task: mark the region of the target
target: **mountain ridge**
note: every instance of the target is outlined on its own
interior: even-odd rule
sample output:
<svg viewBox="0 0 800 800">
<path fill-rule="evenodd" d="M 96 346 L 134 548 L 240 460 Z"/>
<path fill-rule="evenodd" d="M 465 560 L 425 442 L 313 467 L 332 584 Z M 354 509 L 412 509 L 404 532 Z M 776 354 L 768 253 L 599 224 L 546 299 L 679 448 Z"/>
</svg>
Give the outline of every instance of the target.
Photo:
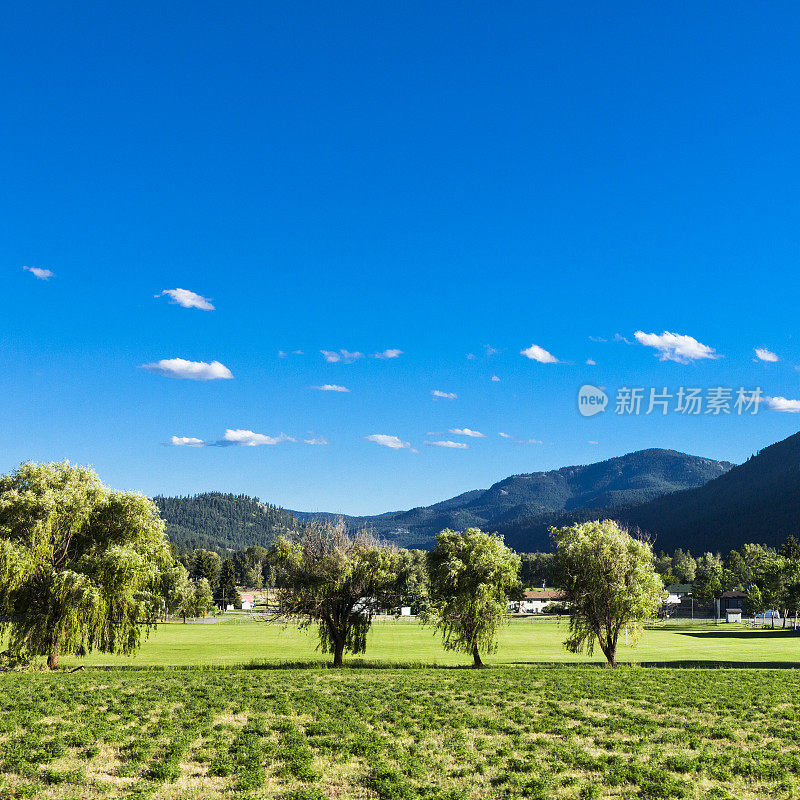
<svg viewBox="0 0 800 800">
<path fill-rule="evenodd" d="M 382 536 L 403 546 L 430 547 L 437 532 L 444 528 L 462 529 L 474 526 L 494 530 L 524 518 L 549 518 L 560 513 L 589 508 L 609 509 L 648 501 L 667 493 L 701 485 L 727 472 L 734 464 L 659 448 L 649 448 L 591 464 L 566 466 L 555 470 L 515 474 L 502 479 L 486 489 L 472 490 L 435 504 L 370 516 L 351 516 L 317 512 L 290 512 L 299 520 L 341 517 L 352 527 L 368 526 Z M 540 543 L 539 549 L 547 549 Z"/>
</svg>

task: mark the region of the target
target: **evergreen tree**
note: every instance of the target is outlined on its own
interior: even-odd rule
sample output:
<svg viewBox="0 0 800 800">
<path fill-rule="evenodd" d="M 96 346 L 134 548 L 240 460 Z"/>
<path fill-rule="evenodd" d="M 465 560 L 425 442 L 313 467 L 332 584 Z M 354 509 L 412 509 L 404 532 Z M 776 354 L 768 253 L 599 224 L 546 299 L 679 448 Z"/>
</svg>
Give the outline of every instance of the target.
<svg viewBox="0 0 800 800">
<path fill-rule="evenodd" d="M 229 559 L 223 562 L 219 576 L 219 581 L 215 591 L 215 601 L 224 611 L 228 604 L 236 606 L 237 597 L 239 607 L 241 607 L 241 599 L 237 593 L 235 569 L 232 560 Z"/>
</svg>

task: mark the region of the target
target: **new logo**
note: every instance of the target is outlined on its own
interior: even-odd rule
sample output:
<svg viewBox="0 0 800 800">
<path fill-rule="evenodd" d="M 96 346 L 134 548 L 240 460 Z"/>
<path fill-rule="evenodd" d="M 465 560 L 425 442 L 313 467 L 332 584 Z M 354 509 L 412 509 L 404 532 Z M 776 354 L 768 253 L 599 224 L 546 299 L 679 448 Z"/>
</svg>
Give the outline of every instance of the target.
<svg viewBox="0 0 800 800">
<path fill-rule="evenodd" d="M 608 397 L 602 389 L 591 385 L 583 385 L 580 389 L 578 395 L 578 409 L 580 414 L 585 417 L 590 417 L 604 411 L 608 403 Z"/>
</svg>

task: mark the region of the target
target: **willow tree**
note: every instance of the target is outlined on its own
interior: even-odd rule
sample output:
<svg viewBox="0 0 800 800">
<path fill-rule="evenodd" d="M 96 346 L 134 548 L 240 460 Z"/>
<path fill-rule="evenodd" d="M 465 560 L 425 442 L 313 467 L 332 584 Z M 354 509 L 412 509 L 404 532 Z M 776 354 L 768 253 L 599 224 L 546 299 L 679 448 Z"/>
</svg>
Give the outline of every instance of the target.
<svg viewBox="0 0 800 800">
<path fill-rule="evenodd" d="M 140 494 L 110 491 L 91 469 L 63 462 L 47 464 L 24 463 L 11 474 L 0 477 L 0 634 L 7 634 L 10 654 L 19 657 L 46 655 L 49 668 L 56 669 L 60 655 L 83 655 L 94 649 L 104 652 L 130 654 L 138 648 L 143 630 L 154 624 L 161 604 L 162 573 L 172 563 L 162 521 L 154 503 Z"/>
<path fill-rule="evenodd" d="M 406 574 L 410 565 L 406 553 L 383 543 L 365 530 L 351 534 L 342 520 L 317 522 L 308 525 L 293 539 L 281 538 L 275 543 L 274 556 L 279 575 L 276 588 L 277 615 L 281 620 L 298 621 L 300 627 L 317 626 L 320 650 L 334 655 L 333 666 L 342 667 L 344 652 L 356 654 L 365 652 L 367 634 L 374 615 L 380 610 L 391 610 L 403 604 L 407 585 Z"/>
<path fill-rule="evenodd" d="M 463 532 L 444 530 L 438 534 L 436 546 L 428 553 L 429 603 L 422 616 L 424 621 L 435 626 L 436 630 L 442 634 L 445 649 L 472 654 L 475 667 L 482 667 L 481 653 L 491 653 L 497 650 L 496 638 L 500 626 L 508 616 L 508 599 L 517 590 L 520 558 L 505 545 L 501 537 L 471 528 Z"/>
<path fill-rule="evenodd" d="M 652 549 L 648 542 L 634 538 L 611 520 L 582 523 L 551 531 L 555 552 L 558 581 L 564 588 L 570 616 L 570 633 L 564 644 L 569 651 L 592 654 L 596 642 L 611 666 L 616 666 L 617 643 L 620 632 L 626 630 L 632 635 L 633 643 L 637 643 L 645 623 L 654 618 L 666 595 L 661 578 L 654 570 Z"/>
</svg>

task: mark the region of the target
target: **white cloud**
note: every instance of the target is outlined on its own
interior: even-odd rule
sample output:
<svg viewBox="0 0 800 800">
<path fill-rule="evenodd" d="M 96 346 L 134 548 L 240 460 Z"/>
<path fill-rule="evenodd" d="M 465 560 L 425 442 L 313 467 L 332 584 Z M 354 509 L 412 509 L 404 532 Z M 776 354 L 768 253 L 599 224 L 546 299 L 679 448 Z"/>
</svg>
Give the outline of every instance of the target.
<svg viewBox="0 0 800 800">
<path fill-rule="evenodd" d="M 49 278 L 54 277 L 54 273 L 50 270 L 36 267 L 22 266 L 23 270 L 31 272 L 37 279 L 42 280 L 48 280 Z"/>
<path fill-rule="evenodd" d="M 320 350 L 325 360 L 329 363 L 335 363 L 339 362 L 348 363 L 352 363 L 358 359 L 363 358 L 364 354 L 357 351 L 352 352 L 344 349 L 338 351 Z"/>
<path fill-rule="evenodd" d="M 460 429 L 459 428 L 449 429 L 450 434 L 465 436 L 475 438 L 485 438 L 485 434 L 478 431 L 467 428 Z"/>
<path fill-rule="evenodd" d="M 755 352 L 757 359 L 762 361 L 769 362 L 776 362 L 780 359 L 775 353 L 765 348 L 755 348 Z"/>
<path fill-rule="evenodd" d="M 445 392 L 437 389 L 431 391 L 431 395 L 436 399 L 457 399 L 457 394 L 453 393 Z"/>
<path fill-rule="evenodd" d="M 304 355 L 304 351 L 300 349 L 295 349 L 297 350 L 293 350 L 292 353 L 294 355 Z"/>
<path fill-rule="evenodd" d="M 589 365 L 596 365 L 596 361 L 590 358 L 586 360 L 586 364 Z"/>
<path fill-rule="evenodd" d="M 489 345 L 484 345 L 485 354 L 488 358 L 500 352 L 499 350 Z"/>
<path fill-rule="evenodd" d="M 587 444 L 588 443 L 592 445 L 598 445 L 599 443 L 598 441 L 594 440 L 588 440 Z"/>
<path fill-rule="evenodd" d="M 492 382 L 500 382 L 500 378 L 496 375 L 493 375 L 491 379 Z"/>
<path fill-rule="evenodd" d="M 698 359 L 714 359 L 720 357 L 713 348 L 701 343 L 691 336 L 673 333 L 666 331 L 659 335 L 654 333 L 648 334 L 640 330 L 634 334 L 636 340 L 646 346 L 655 348 L 660 353 L 659 359 L 663 361 L 672 361 L 685 364 Z"/>
<path fill-rule="evenodd" d="M 510 440 L 517 444 L 523 445 L 532 444 L 543 444 L 543 441 L 535 439 L 530 439 L 524 440 L 517 437 L 513 435 L 503 432 L 499 432 L 499 436 L 505 439 Z"/>
<path fill-rule="evenodd" d="M 532 360 L 542 363 L 558 363 L 558 359 L 546 350 L 536 344 L 532 344 L 529 348 L 520 351 L 521 354 Z"/>
<path fill-rule="evenodd" d="M 467 449 L 468 445 L 464 442 L 442 441 L 435 441 L 431 442 L 429 441 L 424 443 L 429 446 L 444 448 L 463 449 Z"/>
<path fill-rule="evenodd" d="M 170 444 L 174 446 L 201 447 L 205 446 L 204 440 L 194 437 L 184 437 L 172 436 L 170 439 Z"/>
<path fill-rule="evenodd" d="M 590 335 L 589 337 L 588 337 L 590 341 L 598 343 L 603 343 L 608 341 L 608 339 L 604 337 Z"/>
<path fill-rule="evenodd" d="M 304 442 L 309 445 L 328 445 L 329 441 L 325 437 L 321 436 L 315 436 L 315 437 L 304 439 Z"/>
<path fill-rule="evenodd" d="M 403 441 L 398 437 L 393 435 L 379 434 L 373 434 L 365 437 L 365 439 L 374 442 L 379 445 L 392 449 L 411 449 L 410 443 Z"/>
<path fill-rule="evenodd" d="M 381 352 L 372 354 L 373 358 L 385 360 L 388 359 L 393 359 L 398 357 L 404 352 L 399 349 L 388 349 Z"/>
<path fill-rule="evenodd" d="M 324 384 L 317 386 L 312 386 L 311 388 L 321 391 L 332 392 L 342 392 L 346 393 L 351 391 L 349 389 L 343 386 L 334 384 Z"/>
<path fill-rule="evenodd" d="M 174 289 L 166 289 L 154 297 L 169 296 L 171 299 L 171 303 L 179 305 L 184 308 L 195 308 L 203 310 L 216 310 L 210 299 L 204 297 L 192 291 L 180 288 Z"/>
<path fill-rule="evenodd" d="M 285 358 L 287 357 L 287 353 L 285 351 L 281 350 L 279 350 L 278 353 L 278 357 L 281 358 Z"/>
<path fill-rule="evenodd" d="M 229 369 L 218 361 L 208 363 L 202 361 L 196 362 L 178 358 L 164 359 L 157 362 L 141 365 L 141 368 L 169 377 L 202 381 L 220 379 L 232 379 L 233 375 Z"/>
<path fill-rule="evenodd" d="M 217 444 L 222 445 L 256 446 L 267 445 L 275 445 L 284 442 L 294 442 L 295 439 L 282 433 L 278 436 L 274 437 L 254 432 L 249 430 L 235 429 L 227 429 L 223 437 Z"/>
<path fill-rule="evenodd" d="M 791 413 L 800 413 L 800 400 L 789 399 L 782 397 L 766 397 L 765 400 L 768 408 L 777 411 Z"/>
</svg>

